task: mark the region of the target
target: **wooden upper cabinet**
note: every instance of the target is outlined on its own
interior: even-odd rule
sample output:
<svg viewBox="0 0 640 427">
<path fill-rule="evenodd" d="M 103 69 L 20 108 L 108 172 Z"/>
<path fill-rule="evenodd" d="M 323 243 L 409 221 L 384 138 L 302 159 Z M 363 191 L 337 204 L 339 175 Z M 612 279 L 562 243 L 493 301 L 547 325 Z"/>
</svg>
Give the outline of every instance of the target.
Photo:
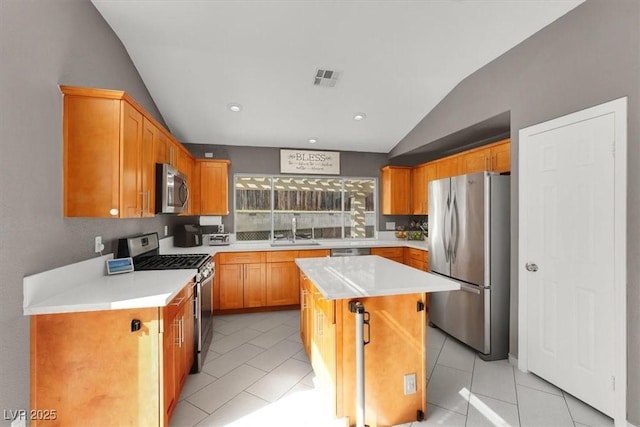
<svg viewBox="0 0 640 427">
<path fill-rule="evenodd" d="M 123 92 L 113 91 L 98 91 L 84 90 L 62 86 L 64 97 L 63 128 L 64 152 L 64 215 L 70 217 L 107 217 L 126 218 L 143 216 L 143 183 L 142 179 L 143 133 L 143 116 Z"/>
<path fill-rule="evenodd" d="M 511 169 L 511 160 L 510 139 L 507 139 L 494 144 L 491 147 L 491 159 L 492 171 L 501 173 L 505 172 L 509 172 Z"/>
<path fill-rule="evenodd" d="M 143 129 L 141 167 L 142 193 L 142 217 L 149 217 L 154 216 L 155 204 L 155 165 L 157 161 L 157 152 L 156 147 L 161 145 L 159 140 L 160 132 L 156 125 L 144 116 L 143 121 Z"/>
<path fill-rule="evenodd" d="M 460 155 L 456 155 L 441 159 L 435 162 L 436 166 L 436 179 L 440 179 L 455 176 L 460 174 Z"/>
<path fill-rule="evenodd" d="M 491 149 L 487 147 L 476 149 L 464 153 L 461 157 L 461 174 L 465 174 L 486 171 L 490 170 Z"/>
<path fill-rule="evenodd" d="M 158 135 L 155 141 L 155 163 L 169 163 L 168 147 L 170 143 L 170 139 L 168 135 L 162 130 L 158 129 Z"/>
<path fill-rule="evenodd" d="M 167 140 L 166 162 L 175 168 L 178 168 L 178 158 L 180 152 L 179 143 L 172 138 L 170 136 Z"/>
<path fill-rule="evenodd" d="M 412 195 L 412 214 L 417 215 L 426 215 L 428 212 L 428 182 L 436 179 L 437 168 L 435 163 L 426 163 L 418 166 L 412 169 L 411 179 Z"/>
<path fill-rule="evenodd" d="M 461 158 L 461 168 L 460 172 L 464 174 L 485 171 L 496 172 L 501 173 L 510 171 L 510 140 L 506 139 L 489 145 L 462 153 Z"/>
<path fill-rule="evenodd" d="M 411 168 L 399 166 L 386 166 L 381 169 L 382 209 L 382 214 L 387 215 L 412 214 L 411 205 Z"/>
<path fill-rule="evenodd" d="M 229 202 L 228 177 L 230 160 L 204 160 L 198 159 L 196 162 L 196 171 L 195 175 L 199 177 L 199 195 L 198 199 L 199 204 L 198 209 L 194 214 L 211 215 L 229 215 Z"/>
<path fill-rule="evenodd" d="M 64 215 L 68 217 L 97 217 L 130 218 L 155 216 L 155 163 L 166 160 L 160 153 L 166 138 L 165 131 L 137 102 L 123 91 L 61 86 L 64 97 L 63 117 L 64 169 Z"/>
<path fill-rule="evenodd" d="M 185 175 L 187 180 L 187 183 L 190 193 L 188 197 L 186 208 L 182 215 L 193 215 L 195 211 L 193 204 L 194 193 L 198 193 L 194 189 L 200 184 L 194 180 L 194 166 L 195 162 L 193 156 L 189 152 L 184 149 L 180 148 L 177 155 L 177 169 Z"/>
</svg>

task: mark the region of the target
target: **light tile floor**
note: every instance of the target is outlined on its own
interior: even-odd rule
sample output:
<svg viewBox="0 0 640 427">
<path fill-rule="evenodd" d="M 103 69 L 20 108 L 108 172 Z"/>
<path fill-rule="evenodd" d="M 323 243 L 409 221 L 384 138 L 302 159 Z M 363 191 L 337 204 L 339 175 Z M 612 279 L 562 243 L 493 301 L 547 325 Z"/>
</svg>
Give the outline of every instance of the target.
<svg viewBox="0 0 640 427">
<path fill-rule="evenodd" d="M 244 427 L 265 426 L 294 427 L 344 427 L 346 422 L 332 418 L 321 393 L 314 386 L 314 375 L 299 336 L 299 311 L 276 312 L 219 316 L 214 317 L 214 338 L 202 372 L 194 375 L 189 375 L 171 422 L 171 427 L 213 426 Z M 428 357 L 427 420 L 401 425 L 403 427 L 438 426 L 520 426 L 524 427 L 569 426 L 614 426 L 611 419 L 538 377 L 520 372 L 506 361 L 485 362 L 467 347 L 436 329 L 428 328 Z"/>
</svg>

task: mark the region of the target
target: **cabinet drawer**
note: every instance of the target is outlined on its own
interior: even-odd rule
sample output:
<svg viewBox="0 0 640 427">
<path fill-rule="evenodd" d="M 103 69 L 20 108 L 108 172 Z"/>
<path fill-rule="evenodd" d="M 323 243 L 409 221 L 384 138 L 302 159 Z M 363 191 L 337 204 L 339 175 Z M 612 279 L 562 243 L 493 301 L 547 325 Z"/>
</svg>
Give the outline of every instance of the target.
<svg viewBox="0 0 640 427">
<path fill-rule="evenodd" d="M 413 248 L 404 248 L 405 250 L 405 258 L 407 261 L 412 260 L 422 262 L 426 262 L 427 260 L 427 251 L 419 249 Z"/>
<path fill-rule="evenodd" d="M 265 263 L 265 252 L 229 252 L 227 253 L 220 253 L 219 260 L 220 264 L 232 264 L 255 263 Z"/>
<path fill-rule="evenodd" d="M 371 248 L 371 255 L 376 255 L 387 258 L 403 258 L 403 247 L 384 247 L 382 248 Z"/>
<path fill-rule="evenodd" d="M 185 285 L 167 305 L 164 309 L 164 318 L 170 320 L 174 318 L 176 314 L 185 303 L 192 297 L 193 293 L 193 281 L 191 281 L 186 285 Z"/>
<path fill-rule="evenodd" d="M 322 311 L 331 324 L 335 324 L 335 300 L 326 300 L 322 294 L 313 285 L 311 291 L 312 293 L 314 306 Z"/>
<path fill-rule="evenodd" d="M 413 260 L 415 259 L 410 259 L 407 263 L 408 266 L 415 268 L 422 271 L 427 271 L 427 263 L 423 261 Z"/>
<path fill-rule="evenodd" d="M 328 249 L 315 249 L 311 250 L 300 250 L 299 249 L 297 258 L 303 258 L 322 257 L 326 257 L 330 255 L 330 250 Z"/>
<path fill-rule="evenodd" d="M 266 253 L 266 262 L 270 263 L 277 262 L 281 262 L 294 261 L 298 256 L 298 251 L 284 250 L 286 251 L 271 251 Z"/>
</svg>

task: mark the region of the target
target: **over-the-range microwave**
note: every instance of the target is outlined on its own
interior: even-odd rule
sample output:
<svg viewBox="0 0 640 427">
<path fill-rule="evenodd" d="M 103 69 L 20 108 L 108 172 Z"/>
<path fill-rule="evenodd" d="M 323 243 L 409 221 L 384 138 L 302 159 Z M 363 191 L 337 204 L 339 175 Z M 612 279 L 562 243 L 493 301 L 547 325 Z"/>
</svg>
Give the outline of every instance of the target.
<svg viewBox="0 0 640 427">
<path fill-rule="evenodd" d="M 181 213 L 186 209 L 186 205 L 189 198 L 189 191 L 186 176 L 169 164 L 162 164 L 158 163 L 156 166 L 156 202 L 155 213 Z"/>
</svg>

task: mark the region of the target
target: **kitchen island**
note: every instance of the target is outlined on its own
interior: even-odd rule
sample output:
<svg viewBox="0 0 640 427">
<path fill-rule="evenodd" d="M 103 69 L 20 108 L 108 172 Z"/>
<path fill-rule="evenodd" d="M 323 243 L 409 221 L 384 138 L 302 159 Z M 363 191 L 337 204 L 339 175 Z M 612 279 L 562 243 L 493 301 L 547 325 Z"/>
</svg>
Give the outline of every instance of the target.
<svg viewBox="0 0 640 427">
<path fill-rule="evenodd" d="M 382 427 L 405 423 L 422 419 L 426 411 L 426 319 L 425 302 L 427 293 L 460 289 L 458 283 L 433 274 L 418 270 L 375 255 L 354 257 L 296 259 L 296 263 L 300 270 L 301 296 L 301 336 L 316 375 L 330 402 L 337 417 L 348 417 L 350 426 L 355 423 L 358 411 L 356 377 L 357 368 L 356 351 L 360 344 L 353 309 L 355 303 L 361 304 L 365 311 L 364 341 L 368 342 L 364 351 L 364 422 L 371 427 Z"/>
</svg>

